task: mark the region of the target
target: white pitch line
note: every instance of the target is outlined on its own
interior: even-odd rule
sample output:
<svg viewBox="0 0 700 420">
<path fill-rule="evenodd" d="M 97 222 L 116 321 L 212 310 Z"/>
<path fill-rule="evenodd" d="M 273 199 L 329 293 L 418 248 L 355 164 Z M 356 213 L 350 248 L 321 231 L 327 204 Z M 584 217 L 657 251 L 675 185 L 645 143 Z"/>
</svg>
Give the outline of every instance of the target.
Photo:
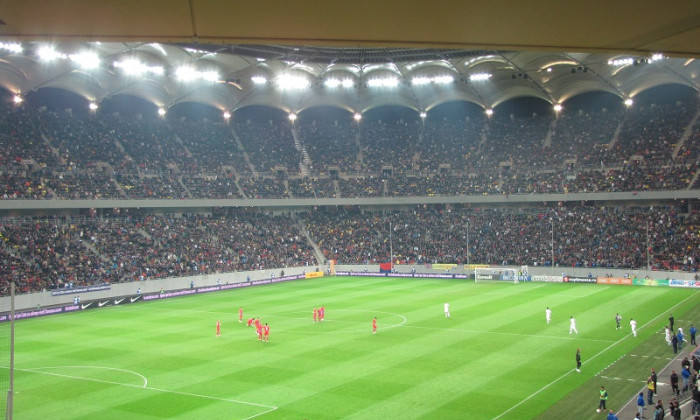
<svg viewBox="0 0 700 420">
<path fill-rule="evenodd" d="M 119 368 L 108 367 L 98 366 L 92 366 L 82 365 L 78 366 L 49 366 L 43 367 L 27 368 L 23 370 L 29 371 L 33 371 L 41 373 L 48 373 L 41 370 L 50 369 L 60 369 L 64 368 L 77 369 L 99 369 L 112 370 L 124 372 L 133 374 L 142 378 L 144 382 L 143 387 L 147 387 L 148 381 L 145 376 L 133 371 Z"/>
<path fill-rule="evenodd" d="M 601 291 L 607 290 L 611 287 L 609 286 L 601 288 L 598 290 L 596 290 L 587 294 L 579 296 L 582 298 L 588 297 L 592 295 Z"/>
<path fill-rule="evenodd" d="M 572 369 L 541 388 L 497 416 L 491 420 L 497 420 L 529 400 L 575 371 L 575 369 Z M 631 336 L 631 333 L 621 338 L 596 354 L 583 363 L 585 364 L 596 358 L 608 350 Z M 671 310 L 680 305 L 689 299 L 695 297 L 700 291 L 697 291 L 670 308 Z M 660 314 L 643 325 L 639 329 L 643 328 L 655 321 L 662 315 Z M 618 412 L 621 412 L 630 402 L 628 401 L 626 405 L 619 409 Z M 668 311 L 664 311 L 665 314 Z"/>
<path fill-rule="evenodd" d="M 15 368 L 15 370 L 47 375 L 61 377 L 78 380 L 82 380 L 100 383 L 104 383 L 108 384 L 133 388 L 143 389 L 160 392 L 207 399 L 213 400 L 240 404 L 258 407 L 267 409 L 266 411 L 247 418 L 245 419 L 249 419 L 266 413 L 278 409 L 278 406 L 273 406 L 245 401 L 211 396 L 186 392 L 170 390 L 146 386 L 142 386 L 92 378 L 82 377 L 48 372 L 32 369 L 25 369 Z"/>
</svg>

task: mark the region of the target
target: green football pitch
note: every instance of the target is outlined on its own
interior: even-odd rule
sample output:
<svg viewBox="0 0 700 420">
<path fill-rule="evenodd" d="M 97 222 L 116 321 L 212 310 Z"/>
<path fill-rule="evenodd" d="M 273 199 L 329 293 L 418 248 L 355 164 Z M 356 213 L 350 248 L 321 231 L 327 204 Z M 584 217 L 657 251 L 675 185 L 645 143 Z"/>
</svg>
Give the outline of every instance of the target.
<svg viewBox="0 0 700 420">
<path fill-rule="evenodd" d="M 687 289 L 598 285 L 593 284 L 485 283 L 462 280 L 350 277 L 326 277 L 17 321 L 16 334 L 14 418 L 19 419 L 368 419 L 471 419 L 596 418 L 597 389 L 603 382 L 611 392 L 609 407 L 622 407 L 641 387 L 649 366 L 630 356 L 636 353 L 666 355 L 669 350 L 658 333 L 672 311 L 681 324 L 698 317 L 698 292 Z M 244 308 L 244 318 L 257 317 L 270 325 L 270 342 L 257 341 L 253 327 L 238 322 L 238 307 Z M 325 321 L 314 324 L 311 310 L 325 305 Z M 583 356 L 582 373 L 575 372 L 575 352 L 579 347 Z M 638 320 L 639 337 L 631 337 L 629 318 Z M 569 334 L 569 316 L 576 317 L 579 334 Z M 615 313 L 623 315 L 623 330 L 615 330 Z M 545 323 L 545 307 L 553 309 L 552 323 Z M 443 303 L 450 302 L 451 318 L 444 317 Z M 214 335 L 217 319 L 222 322 L 221 337 Z M 378 321 L 377 334 L 372 334 L 372 318 Z M 615 374 L 630 381 L 605 379 Z"/>
</svg>

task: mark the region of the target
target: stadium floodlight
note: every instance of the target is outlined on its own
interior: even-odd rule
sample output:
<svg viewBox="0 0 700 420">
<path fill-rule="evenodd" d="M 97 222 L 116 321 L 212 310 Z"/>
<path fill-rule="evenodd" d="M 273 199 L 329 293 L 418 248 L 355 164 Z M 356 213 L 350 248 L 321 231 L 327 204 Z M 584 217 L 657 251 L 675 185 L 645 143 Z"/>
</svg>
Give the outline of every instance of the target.
<svg viewBox="0 0 700 420">
<path fill-rule="evenodd" d="M 310 83 L 305 77 L 299 76 L 295 76 L 287 74 L 283 74 L 276 77 L 276 82 L 278 87 L 283 90 L 296 90 L 305 89 L 309 87 Z"/>
<path fill-rule="evenodd" d="M 609 60 L 606 64 L 613 66 L 621 66 L 630 65 L 634 64 L 635 59 L 631 58 L 620 58 L 622 59 Z"/>
<path fill-rule="evenodd" d="M 494 112 L 492 108 L 487 108 L 485 111 L 486 115 L 488 116 L 492 116 Z"/>
<path fill-rule="evenodd" d="M 166 109 L 162 107 L 159 107 L 157 112 L 159 116 L 165 116 L 166 113 Z"/>
<path fill-rule="evenodd" d="M 98 109 L 98 105 L 94 102 L 90 102 L 89 105 L 89 109 L 93 111 L 96 111 Z"/>
<path fill-rule="evenodd" d="M 288 117 L 291 122 L 292 122 L 296 121 L 297 117 L 297 114 L 292 112 L 293 113 L 289 113 Z"/>
<path fill-rule="evenodd" d="M 431 82 L 431 78 L 422 76 L 413 77 L 413 78 L 411 82 L 414 86 L 419 86 L 428 84 Z"/>
<path fill-rule="evenodd" d="M 447 76 L 438 76 L 433 78 L 433 82 L 437 84 L 449 84 L 454 82 L 454 77 L 449 75 L 445 75 Z"/>
<path fill-rule="evenodd" d="M 227 120 L 230 119 L 231 116 L 230 112 L 226 111 L 224 111 L 223 114 L 223 118 Z"/>
<path fill-rule="evenodd" d="M 19 104 L 23 102 L 23 99 L 21 95 L 17 94 L 13 96 L 13 101 L 15 104 Z"/>
<path fill-rule="evenodd" d="M 358 122 L 362 119 L 362 115 L 359 113 L 355 113 L 353 116 L 354 120 Z"/>
<path fill-rule="evenodd" d="M 253 76 L 251 79 L 254 84 L 259 85 L 266 84 L 267 82 L 267 78 L 260 76 Z"/>
<path fill-rule="evenodd" d="M 557 103 L 557 104 L 554 105 L 553 108 L 555 112 L 559 112 L 562 111 L 563 108 L 562 105 Z"/>
<path fill-rule="evenodd" d="M 92 69 L 99 67 L 100 60 L 97 54 L 90 52 L 84 52 L 82 53 L 69 55 L 70 59 L 80 67 L 87 70 Z"/>
<path fill-rule="evenodd" d="M 425 111 L 421 111 L 419 115 L 421 119 L 425 119 L 427 117 L 427 113 Z"/>
<path fill-rule="evenodd" d="M 470 74 L 469 80 L 472 81 L 484 81 L 490 79 L 493 75 L 489 73 L 475 73 L 471 75 Z"/>
<path fill-rule="evenodd" d="M 127 75 L 141 75 L 145 73 L 150 73 L 156 75 L 161 75 L 165 72 L 162 66 L 149 66 L 134 59 L 127 59 L 118 62 L 114 62 L 114 67 L 122 69 Z"/>
<path fill-rule="evenodd" d="M 199 80 L 202 80 L 210 82 L 217 82 L 220 78 L 218 72 L 214 71 L 199 71 L 189 66 L 181 66 L 176 69 L 175 75 L 178 80 L 184 82 L 191 82 Z"/>
<path fill-rule="evenodd" d="M 0 49 L 6 50 L 15 53 L 20 54 L 23 52 L 23 48 L 21 44 L 20 43 L 8 42 L 0 42 Z"/>
<path fill-rule="evenodd" d="M 634 101 L 631 98 L 627 98 L 626 100 L 625 98 L 624 105 L 628 107 L 632 106 Z"/>
<path fill-rule="evenodd" d="M 398 86 L 399 82 L 399 79 L 395 77 L 388 77 L 386 78 L 377 78 L 368 80 L 367 85 L 370 87 L 385 87 L 392 88 Z"/>
<path fill-rule="evenodd" d="M 64 59 L 68 57 L 66 55 L 57 51 L 53 47 L 47 46 L 42 46 L 37 50 L 37 54 L 41 61 L 52 61 L 56 59 Z"/>
<path fill-rule="evenodd" d="M 331 78 L 324 81 L 324 86 L 328 87 L 329 88 L 336 88 L 338 87 L 349 88 L 353 86 L 353 82 L 352 79 L 347 78 L 341 80 L 333 78 Z"/>
</svg>

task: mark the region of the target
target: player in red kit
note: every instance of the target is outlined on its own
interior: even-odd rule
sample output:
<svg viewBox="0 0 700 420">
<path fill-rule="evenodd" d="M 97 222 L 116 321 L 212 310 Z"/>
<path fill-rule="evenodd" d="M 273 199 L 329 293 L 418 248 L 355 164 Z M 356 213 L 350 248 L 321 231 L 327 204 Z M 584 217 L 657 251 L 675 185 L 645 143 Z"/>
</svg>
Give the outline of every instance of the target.
<svg viewBox="0 0 700 420">
<path fill-rule="evenodd" d="M 266 322 L 265 325 L 263 327 L 264 341 L 269 341 L 269 326 Z"/>
<path fill-rule="evenodd" d="M 375 316 L 372 322 L 372 333 L 375 334 L 376 334 L 377 326 L 377 319 Z"/>
<path fill-rule="evenodd" d="M 247 322 L 247 326 L 249 327 L 253 325 L 254 319 L 255 318 L 249 318 Z"/>
<path fill-rule="evenodd" d="M 257 338 L 259 341 L 262 340 L 263 334 L 262 330 L 263 328 L 261 323 L 260 325 L 259 321 L 256 325 L 256 330 Z"/>
<path fill-rule="evenodd" d="M 243 323 L 242 322 L 243 318 L 243 311 L 242 307 L 239 307 L 239 322 Z"/>
<path fill-rule="evenodd" d="M 319 310 L 319 320 L 322 321 L 324 320 L 325 316 L 325 307 L 322 305 Z"/>
<path fill-rule="evenodd" d="M 218 338 L 221 334 L 221 324 L 219 319 L 216 324 L 216 335 Z"/>
<path fill-rule="evenodd" d="M 318 312 L 317 308 L 314 307 L 313 312 L 313 322 L 315 323 L 317 322 Z"/>
</svg>

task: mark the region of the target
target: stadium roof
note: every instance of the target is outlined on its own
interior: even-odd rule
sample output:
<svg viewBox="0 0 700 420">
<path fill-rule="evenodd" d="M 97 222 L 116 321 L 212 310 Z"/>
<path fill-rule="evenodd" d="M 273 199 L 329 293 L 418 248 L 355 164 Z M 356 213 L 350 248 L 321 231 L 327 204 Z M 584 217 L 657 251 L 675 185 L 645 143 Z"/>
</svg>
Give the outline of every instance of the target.
<svg viewBox="0 0 700 420">
<path fill-rule="evenodd" d="M 419 1 L 293 2 L 224 2 L 212 0 L 168 0 L 68 1 L 8 0 L 0 12 L 0 85 L 17 94 L 48 87 L 70 90 L 96 103 L 115 95 L 135 95 L 164 108 L 183 102 L 199 102 L 232 111 L 249 105 L 267 105 L 294 112 L 321 105 L 333 105 L 358 113 L 381 105 L 400 105 L 424 112 L 441 103 L 463 99 L 490 109 L 514 97 L 531 96 L 556 104 L 588 91 L 605 91 L 626 99 L 652 87 L 675 82 L 700 91 L 700 9 L 692 2 L 682 2 L 669 7 L 657 1 L 615 2 L 604 1 L 566 2 L 547 0 L 536 2 Z M 53 60 L 47 61 L 46 51 L 53 51 Z M 20 43 L 22 50 L 12 50 L 15 41 Z M 293 85 L 281 85 L 280 75 Z M 299 82 L 309 84 L 305 89 L 298 89 Z M 341 86 L 329 87 L 329 79 Z"/>
</svg>

